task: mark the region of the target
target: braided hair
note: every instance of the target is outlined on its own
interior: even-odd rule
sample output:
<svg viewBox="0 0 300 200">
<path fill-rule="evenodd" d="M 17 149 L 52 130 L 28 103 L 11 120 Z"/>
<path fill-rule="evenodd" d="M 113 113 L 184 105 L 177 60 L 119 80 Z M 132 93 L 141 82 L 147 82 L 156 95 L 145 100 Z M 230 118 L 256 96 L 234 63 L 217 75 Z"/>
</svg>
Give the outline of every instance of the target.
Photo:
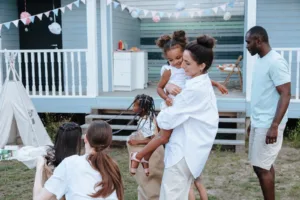
<svg viewBox="0 0 300 200">
<path fill-rule="evenodd" d="M 82 131 L 81 127 L 77 124 L 73 122 L 68 122 L 63 124 L 59 127 L 56 135 L 55 140 L 54 146 L 50 148 L 47 152 L 47 154 L 45 157 L 47 161 L 47 164 L 52 166 L 57 167 L 64 158 L 74 155 L 80 155 L 81 147 L 81 143 Z"/>
</svg>

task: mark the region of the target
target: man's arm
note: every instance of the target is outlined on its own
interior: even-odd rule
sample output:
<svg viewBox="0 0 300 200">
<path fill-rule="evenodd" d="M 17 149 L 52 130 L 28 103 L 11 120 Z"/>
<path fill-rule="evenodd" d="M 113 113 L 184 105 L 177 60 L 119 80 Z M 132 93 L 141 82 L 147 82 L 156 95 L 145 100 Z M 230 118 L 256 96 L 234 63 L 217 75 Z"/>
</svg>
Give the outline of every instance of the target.
<svg viewBox="0 0 300 200">
<path fill-rule="evenodd" d="M 266 144 L 269 144 L 276 143 L 277 139 L 278 129 L 278 127 L 286 112 L 288 108 L 291 96 L 291 84 L 290 82 L 282 85 L 277 86 L 276 88 L 280 96 L 280 99 L 279 99 L 276 111 L 273 121 L 269 130 L 267 134 L 266 140 Z"/>
</svg>

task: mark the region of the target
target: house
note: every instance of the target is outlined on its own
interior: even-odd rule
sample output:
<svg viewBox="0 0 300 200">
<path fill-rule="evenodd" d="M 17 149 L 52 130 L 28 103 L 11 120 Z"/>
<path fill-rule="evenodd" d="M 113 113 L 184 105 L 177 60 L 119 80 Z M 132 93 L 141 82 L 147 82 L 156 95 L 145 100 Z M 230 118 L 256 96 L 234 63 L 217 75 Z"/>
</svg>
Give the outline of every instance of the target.
<svg viewBox="0 0 300 200">
<path fill-rule="evenodd" d="M 187 13 L 183 13 L 176 19 L 175 4 L 173 0 L 154 0 L 150 1 L 134 0 L 120 0 L 116 3 L 107 4 L 107 0 L 82 0 L 78 1 L 68 0 L 45 0 L 41 1 L 33 0 L 12 0 L 0 2 L 1 15 L 0 23 L 18 19 L 20 13 L 25 10 L 25 1 L 27 11 L 34 15 L 65 6 L 64 15 L 60 10 L 57 17 L 52 12 L 42 16 L 42 21 L 36 18 L 34 23 L 26 25 L 19 21 L 17 29 L 12 23 L 9 31 L 3 24 L 2 29 L 2 47 L 0 59 L 0 82 L 4 80 L 6 74 L 5 49 L 9 52 L 17 52 L 19 55 L 16 62 L 16 68 L 20 71 L 21 78 L 36 107 L 38 112 L 71 113 L 90 113 L 92 108 L 112 110 L 126 110 L 137 93 L 150 93 L 154 95 L 155 102 L 158 108 L 161 100 L 155 92 L 154 84 L 145 89 L 128 92 L 113 91 L 113 51 L 117 48 L 117 44 L 120 39 L 127 42 L 129 47 L 135 46 L 148 52 L 148 80 L 153 83 L 158 80 L 160 67 L 165 63 L 158 48 L 154 46 L 154 41 L 159 35 L 181 29 L 186 30 L 191 40 L 203 32 L 214 36 L 218 41 L 215 53 L 215 61 L 209 73 L 211 78 L 218 81 L 224 81 L 227 75 L 217 70 L 216 64 L 233 63 L 240 54 L 244 57 L 242 66 L 243 84 L 242 90 L 230 90 L 229 94 L 225 96 L 217 93 L 217 100 L 219 111 L 225 116 L 230 116 L 230 113 L 236 113 L 244 119 L 250 115 L 250 100 L 252 67 L 256 58 L 251 56 L 245 49 L 244 35 L 247 30 L 255 25 L 260 25 L 266 28 L 269 34 L 271 46 L 284 55 L 290 66 L 292 77 L 292 98 L 289 110 L 289 118 L 300 118 L 299 86 L 300 50 L 300 20 L 300 0 L 237 0 L 233 1 L 225 0 L 185 0 L 186 7 L 185 11 L 195 11 L 195 17 L 191 18 Z M 51 34 L 47 28 L 55 19 L 62 27 L 62 33 L 58 35 Z M 133 18 L 128 11 L 134 8 L 150 11 L 147 15 L 140 14 L 140 18 Z M 223 18 L 224 12 L 219 6 L 228 3 L 232 3 L 226 8 L 232 15 L 231 19 L 226 22 Z M 158 23 L 152 22 L 152 11 L 156 11 L 160 15 L 164 15 Z M 228 119 L 222 121 L 240 123 L 241 121 Z M 201 17 L 197 16 L 198 10 L 209 11 L 201 13 Z M 166 16 L 168 12 L 174 12 L 170 19 Z M 211 8 L 219 7 L 216 14 Z M 124 11 L 120 4 L 128 6 Z M 244 130 L 233 132 L 244 134 Z"/>
</svg>

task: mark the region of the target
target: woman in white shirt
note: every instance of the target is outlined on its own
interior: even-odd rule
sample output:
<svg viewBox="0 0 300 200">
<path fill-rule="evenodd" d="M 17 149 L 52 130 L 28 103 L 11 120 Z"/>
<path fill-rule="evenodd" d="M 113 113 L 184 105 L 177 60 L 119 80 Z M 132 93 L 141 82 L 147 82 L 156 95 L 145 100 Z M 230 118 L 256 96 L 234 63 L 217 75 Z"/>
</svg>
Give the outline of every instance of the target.
<svg viewBox="0 0 300 200">
<path fill-rule="evenodd" d="M 64 159 L 54 171 L 52 176 L 48 179 L 43 189 L 41 183 L 42 181 L 40 177 L 36 177 L 34 185 L 33 198 L 35 200 L 47 200 L 55 196 L 58 199 L 65 195 L 66 200 L 89 200 L 93 199 L 102 200 L 124 200 L 124 189 L 120 172 L 117 163 L 110 158 L 105 152 L 105 151 L 110 145 L 112 141 L 112 130 L 109 124 L 103 121 L 98 121 L 92 123 L 89 127 L 85 136 L 84 143 L 85 141 L 85 150 L 86 154 L 82 156 L 75 155 Z M 39 158 L 37 165 L 37 175 L 42 170 L 45 162 L 44 158 Z"/>
<path fill-rule="evenodd" d="M 172 106 L 165 109 L 160 112 L 157 118 L 157 125 L 163 130 L 174 130 L 165 149 L 165 168 L 161 187 L 160 200 L 167 200 L 171 199 L 176 200 L 187 200 L 189 190 L 192 180 L 200 176 L 207 160 L 217 133 L 219 116 L 216 102 L 216 98 L 207 72 L 211 65 L 213 60 L 213 50 L 215 39 L 205 35 L 197 38 L 197 40 L 189 43 L 186 47 L 183 56 L 183 60 L 182 67 L 185 71 L 186 75 L 192 78 L 186 82 L 185 88 L 176 97 Z"/>
</svg>

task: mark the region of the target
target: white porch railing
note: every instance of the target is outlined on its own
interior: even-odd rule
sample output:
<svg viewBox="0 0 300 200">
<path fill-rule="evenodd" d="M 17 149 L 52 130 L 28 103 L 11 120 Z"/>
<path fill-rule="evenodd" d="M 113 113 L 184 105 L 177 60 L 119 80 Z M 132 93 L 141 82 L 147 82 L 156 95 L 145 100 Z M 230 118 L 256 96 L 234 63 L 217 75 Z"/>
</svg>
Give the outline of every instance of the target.
<svg viewBox="0 0 300 200">
<path fill-rule="evenodd" d="M 15 68 L 29 95 L 35 97 L 65 97 L 84 96 L 88 96 L 87 91 L 87 57 L 88 49 L 55 49 L 53 50 L 0 50 L 0 92 L 7 75 L 8 69 L 10 62 L 5 58 L 5 53 L 16 53 L 17 55 L 15 62 Z"/>
<path fill-rule="evenodd" d="M 300 102 L 299 90 L 300 78 L 300 48 L 272 48 L 281 54 L 287 61 L 289 66 L 289 70 L 291 74 L 291 83 L 292 87 L 291 91 L 292 95 L 292 100 L 290 101 L 299 102 Z"/>
</svg>

